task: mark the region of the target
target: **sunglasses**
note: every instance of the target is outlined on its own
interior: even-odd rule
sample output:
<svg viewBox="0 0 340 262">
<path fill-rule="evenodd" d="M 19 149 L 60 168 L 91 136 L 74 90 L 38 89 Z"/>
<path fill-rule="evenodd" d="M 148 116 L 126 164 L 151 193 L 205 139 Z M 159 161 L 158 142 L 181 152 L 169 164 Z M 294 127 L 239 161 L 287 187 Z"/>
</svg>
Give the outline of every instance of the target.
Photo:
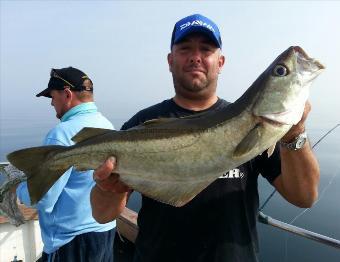
<svg viewBox="0 0 340 262">
<path fill-rule="evenodd" d="M 63 78 L 59 75 L 58 74 L 55 69 L 51 69 L 50 76 L 61 80 L 67 84 L 70 88 L 71 89 L 77 91 L 84 91 L 82 90 L 89 91 L 93 91 L 93 85 L 91 80 L 89 79 L 85 79 L 82 86 L 77 86 L 73 84 L 72 84 L 68 81 Z"/>
<path fill-rule="evenodd" d="M 75 85 L 71 84 L 71 83 L 60 76 L 58 75 L 55 69 L 51 69 L 50 76 L 51 77 L 57 78 L 61 80 L 71 87 L 71 88 L 76 89 Z"/>
</svg>

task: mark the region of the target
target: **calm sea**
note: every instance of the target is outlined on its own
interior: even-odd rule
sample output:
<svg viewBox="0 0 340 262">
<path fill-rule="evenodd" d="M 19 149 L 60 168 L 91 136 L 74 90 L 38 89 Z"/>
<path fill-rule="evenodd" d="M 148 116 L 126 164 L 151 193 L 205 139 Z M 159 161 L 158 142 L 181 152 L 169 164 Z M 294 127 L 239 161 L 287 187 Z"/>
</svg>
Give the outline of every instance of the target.
<svg viewBox="0 0 340 262">
<path fill-rule="evenodd" d="M 278 193 L 275 193 L 263 210 L 265 214 L 284 222 L 289 223 L 294 220 L 293 225 L 330 237 L 340 240 L 340 130 L 340 126 L 322 140 L 314 149 L 320 164 L 321 174 L 321 178 L 319 190 L 319 200 L 312 208 L 307 210 L 294 207 L 281 198 Z M 291 234 L 267 225 L 259 224 L 258 226 L 259 232 L 261 261 L 270 262 L 272 261 L 281 262 L 295 261 L 300 262 L 318 262 L 322 261 L 333 262 L 340 262 L 340 250 L 302 237 Z M 10 152 L 21 148 L 41 145 L 43 138 L 46 134 L 58 121 L 52 119 L 40 120 L 29 120 L 14 118 L 0 118 L 0 161 L 6 161 L 6 155 Z M 330 129 L 337 124 L 335 123 L 320 129 L 311 129 L 307 130 L 313 145 Z M 273 189 L 265 180 L 260 178 L 259 183 L 260 200 L 262 204 L 271 193 Z M 137 211 L 140 205 L 140 194 L 134 193 L 128 205 L 131 208 Z M 123 123 L 124 119 L 110 119 L 118 130 Z"/>
</svg>

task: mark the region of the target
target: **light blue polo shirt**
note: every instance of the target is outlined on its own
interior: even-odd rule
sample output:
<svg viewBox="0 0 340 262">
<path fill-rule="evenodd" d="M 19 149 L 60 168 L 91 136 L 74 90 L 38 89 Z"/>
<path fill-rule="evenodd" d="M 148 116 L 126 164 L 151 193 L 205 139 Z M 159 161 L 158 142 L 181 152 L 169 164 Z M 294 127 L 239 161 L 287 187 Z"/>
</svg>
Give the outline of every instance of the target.
<svg viewBox="0 0 340 262">
<path fill-rule="evenodd" d="M 69 242 L 77 235 L 89 232 L 101 232 L 110 230 L 116 226 L 116 221 L 104 224 L 97 223 L 93 217 L 90 202 L 90 192 L 95 183 L 93 180 L 93 170 L 82 172 L 77 171 L 73 168 L 69 168 L 58 180 L 35 206 L 38 210 L 42 238 L 44 245 L 43 251 L 48 254 L 52 253 L 62 246 Z M 96 105 L 92 102 L 87 103 L 83 103 L 74 107 L 64 114 L 60 123 L 46 135 L 43 145 L 57 145 L 70 146 L 75 143 L 70 139 L 79 132 L 83 127 L 92 127 L 109 129 L 113 129 L 113 125 L 98 111 Z M 17 194 L 20 200 L 26 205 L 30 206 L 30 201 L 26 182 L 22 182 L 17 188 Z"/>
</svg>

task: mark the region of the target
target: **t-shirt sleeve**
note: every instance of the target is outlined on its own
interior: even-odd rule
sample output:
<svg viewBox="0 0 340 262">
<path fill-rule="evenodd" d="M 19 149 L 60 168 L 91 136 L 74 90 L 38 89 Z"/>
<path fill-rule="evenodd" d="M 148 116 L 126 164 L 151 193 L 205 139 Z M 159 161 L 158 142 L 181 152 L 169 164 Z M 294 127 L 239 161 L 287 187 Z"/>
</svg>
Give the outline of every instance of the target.
<svg viewBox="0 0 340 262">
<path fill-rule="evenodd" d="M 27 206 L 32 206 L 31 201 L 29 195 L 27 184 L 27 182 L 25 181 L 23 182 L 22 182 L 17 186 L 16 191 L 17 197 L 19 198 L 20 202 L 26 205 Z"/>
<path fill-rule="evenodd" d="M 126 130 L 141 124 L 145 122 L 146 121 L 143 121 L 140 117 L 140 113 L 138 113 L 135 115 L 126 122 L 125 122 L 121 128 L 121 130 Z"/>
<path fill-rule="evenodd" d="M 277 144 L 273 153 L 269 158 L 266 151 L 264 152 L 255 159 L 258 170 L 259 173 L 271 183 L 281 174 L 281 161 L 280 156 L 279 145 Z"/>
<path fill-rule="evenodd" d="M 171 117 L 171 115 L 169 115 L 169 112 L 173 111 L 169 106 L 169 100 L 166 100 L 160 103 L 149 107 L 142 110 L 137 113 L 131 118 L 126 122 L 125 122 L 121 128 L 121 130 L 126 130 L 137 126 L 149 120 L 154 119 L 161 117 Z"/>
<path fill-rule="evenodd" d="M 69 146 L 71 145 L 70 140 L 67 136 L 67 135 L 66 131 L 62 128 L 58 126 L 53 129 L 49 131 L 49 132 L 46 136 L 43 141 L 43 145 L 45 146 L 50 145 L 56 145 Z"/>
<path fill-rule="evenodd" d="M 62 131 L 61 133 L 62 129 L 56 127 L 50 131 L 46 136 L 44 139 L 43 144 L 44 146 L 49 145 L 61 145 L 66 146 L 70 144 L 68 143 L 67 142 L 66 136 Z M 43 204 L 41 203 L 51 202 L 47 205 L 44 206 L 53 206 L 57 199 L 63 187 L 67 181 L 69 175 L 63 175 L 61 179 L 58 180 L 57 185 L 52 186 L 54 189 L 59 188 L 58 193 L 56 194 L 45 194 L 45 195 L 42 199 L 38 205 L 32 205 L 36 207 Z M 29 194 L 27 184 L 27 182 L 23 182 L 18 185 L 18 186 L 16 190 L 17 195 L 21 202 L 27 206 L 32 206 Z M 52 195 L 50 196 L 48 198 L 48 195 Z M 58 184 L 60 185 L 58 188 Z"/>
<path fill-rule="evenodd" d="M 46 212 L 52 212 L 56 202 L 57 202 L 59 197 L 68 181 L 72 172 L 72 167 L 66 171 L 53 185 L 37 204 L 36 206 Z M 59 126 L 57 126 L 48 133 L 44 140 L 44 145 L 57 145 L 70 146 L 71 142 L 66 133 L 64 129 Z"/>
</svg>

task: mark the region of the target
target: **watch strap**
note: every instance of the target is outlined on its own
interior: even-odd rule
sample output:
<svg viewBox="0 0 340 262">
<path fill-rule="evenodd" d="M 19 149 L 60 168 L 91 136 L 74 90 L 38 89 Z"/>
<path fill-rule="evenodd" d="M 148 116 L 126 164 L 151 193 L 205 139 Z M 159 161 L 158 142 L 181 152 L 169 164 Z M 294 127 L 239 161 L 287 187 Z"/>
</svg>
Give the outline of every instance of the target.
<svg viewBox="0 0 340 262">
<path fill-rule="evenodd" d="M 302 148 L 305 143 L 307 139 L 307 134 L 305 130 L 304 132 L 295 137 L 292 142 L 286 142 L 280 141 L 280 145 L 291 150 L 297 150 L 301 148 Z"/>
</svg>

